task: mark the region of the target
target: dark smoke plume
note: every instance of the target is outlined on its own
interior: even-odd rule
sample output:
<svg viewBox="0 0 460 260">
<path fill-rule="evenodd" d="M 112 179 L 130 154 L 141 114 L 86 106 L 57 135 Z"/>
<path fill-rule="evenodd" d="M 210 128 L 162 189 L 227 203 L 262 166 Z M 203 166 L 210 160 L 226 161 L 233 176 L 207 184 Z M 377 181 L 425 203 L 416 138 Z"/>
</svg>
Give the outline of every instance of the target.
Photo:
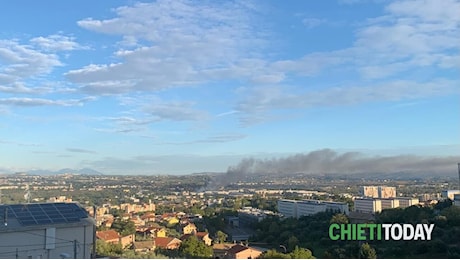
<svg viewBox="0 0 460 260">
<path fill-rule="evenodd" d="M 296 154 L 288 157 L 268 159 L 260 159 L 248 158 L 241 160 L 239 164 L 229 167 L 226 174 L 220 179 L 221 184 L 232 182 L 241 178 L 255 174 L 275 175 L 299 173 L 314 174 L 357 174 L 368 173 L 369 175 L 383 173 L 431 174 L 436 175 L 445 174 L 450 176 L 456 172 L 457 162 L 460 162 L 460 157 L 436 157 L 409 155 L 385 156 L 366 156 L 362 153 L 354 152 L 339 153 L 329 149 L 323 149 L 304 154 Z"/>
</svg>

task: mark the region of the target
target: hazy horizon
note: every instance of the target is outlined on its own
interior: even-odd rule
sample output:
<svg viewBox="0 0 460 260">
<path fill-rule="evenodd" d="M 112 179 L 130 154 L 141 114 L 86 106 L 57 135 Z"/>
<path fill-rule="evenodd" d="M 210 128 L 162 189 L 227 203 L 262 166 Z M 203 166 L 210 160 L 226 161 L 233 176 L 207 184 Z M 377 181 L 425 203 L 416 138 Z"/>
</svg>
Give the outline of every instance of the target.
<svg viewBox="0 0 460 260">
<path fill-rule="evenodd" d="M 329 149 L 340 154 L 357 152 L 368 157 L 412 158 L 414 164 L 432 160 L 422 158 L 457 158 L 460 154 L 460 110 L 458 105 L 460 90 L 460 46 L 457 39 L 460 34 L 460 2 L 456 0 L 403 1 L 363 1 L 359 0 L 315 1 L 209 1 L 163 0 L 138 2 L 129 0 L 99 1 L 79 0 L 42 2 L 20 0 L 4 2 L 0 18 L 0 171 L 16 172 L 37 169 L 49 170 L 90 168 L 108 174 L 184 174 L 196 172 L 226 172 L 229 167 L 236 167 L 247 158 L 269 160 Z M 361 168 L 353 162 L 346 167 Z M 397 164 L 386 162 L 388 167 L 395 168 Z"/>
</svg>

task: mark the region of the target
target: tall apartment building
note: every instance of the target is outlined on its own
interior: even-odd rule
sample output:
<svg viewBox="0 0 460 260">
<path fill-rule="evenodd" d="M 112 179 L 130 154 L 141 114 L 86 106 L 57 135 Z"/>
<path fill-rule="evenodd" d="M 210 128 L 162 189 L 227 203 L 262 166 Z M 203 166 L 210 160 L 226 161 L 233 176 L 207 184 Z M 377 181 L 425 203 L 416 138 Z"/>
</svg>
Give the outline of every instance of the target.
<svg viewBox="0 0 460 260">
<path fill-rule="evenodd" d="M 389 198 L 396 197 L 396 189 L 395 187 L 381 186 L 363 186 L 361 190 L 363 197 L 378 198 Z"/>
<path fill-rule="evenodd" d="M 348 203 L 336 202 L 323 201 L 317 200 L 289 200 L 283 199 L 278 201 L 278 211 L 285 217 L 291 217 L 298 218 L 304 216 L 308 216 L 316 214 L 316 213 L 328 211 L 341 212 L 345 214 L 349 213 Z"/>
<path fill-rule="evenodd" d="M 457 194 L 460 194 L 460 190 L 445 190 L 441 192 L 441 197 L 445 199 L 447 199 L 447 198 L 451 200 L 454 200 L 454 196 Z"/>
<path fill-rule="evenodd" d="M 460 194 L 455 194 L 454 196 L 453 205 L 455 206 L 459 206 L 460 208 Z"/>
</svg>

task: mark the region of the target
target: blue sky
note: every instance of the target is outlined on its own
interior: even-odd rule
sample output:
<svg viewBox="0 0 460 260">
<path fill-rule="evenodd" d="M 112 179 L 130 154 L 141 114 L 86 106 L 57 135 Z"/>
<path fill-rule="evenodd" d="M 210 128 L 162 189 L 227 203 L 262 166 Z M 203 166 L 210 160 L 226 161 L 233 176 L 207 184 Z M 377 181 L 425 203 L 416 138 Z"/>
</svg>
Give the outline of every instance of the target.
<svg viewBox="0 0 460 260">
<path fill-rule="evenodd" d="M 357 151 L 367 155 L 387 155 L 410 154 L 425 156 L 458 156 L 460 151 L 459 82 L 460 52 L 460 2 L 452 0 L 412 1 L 373 1 L 351 0 L 325 1 L 145 1 L 9 1 L 2 4 L 0 19 L 0 172 L 27 171 L 33 169 L 92 168 L 107 174 L 178 174 L 206 171 L 223 171 L 246 157 L 269 158 L 309 152 L 326 148 L 340 152 Z"/>
</svg>

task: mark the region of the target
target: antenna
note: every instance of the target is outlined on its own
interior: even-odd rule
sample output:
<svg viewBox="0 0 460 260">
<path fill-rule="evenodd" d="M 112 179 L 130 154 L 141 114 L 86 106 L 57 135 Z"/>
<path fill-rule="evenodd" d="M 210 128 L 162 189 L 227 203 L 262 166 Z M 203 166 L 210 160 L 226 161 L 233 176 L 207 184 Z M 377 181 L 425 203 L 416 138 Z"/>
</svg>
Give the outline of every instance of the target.
<svg viewBox="0 0 460 260">
<path fill-rule="evenodd" d="M 29 187 L 29 184 L 26 184 L 25 192 L 24 197 L 28 204 L 29 202 L 30 204 L 31 195 Z"/>
</svg>

